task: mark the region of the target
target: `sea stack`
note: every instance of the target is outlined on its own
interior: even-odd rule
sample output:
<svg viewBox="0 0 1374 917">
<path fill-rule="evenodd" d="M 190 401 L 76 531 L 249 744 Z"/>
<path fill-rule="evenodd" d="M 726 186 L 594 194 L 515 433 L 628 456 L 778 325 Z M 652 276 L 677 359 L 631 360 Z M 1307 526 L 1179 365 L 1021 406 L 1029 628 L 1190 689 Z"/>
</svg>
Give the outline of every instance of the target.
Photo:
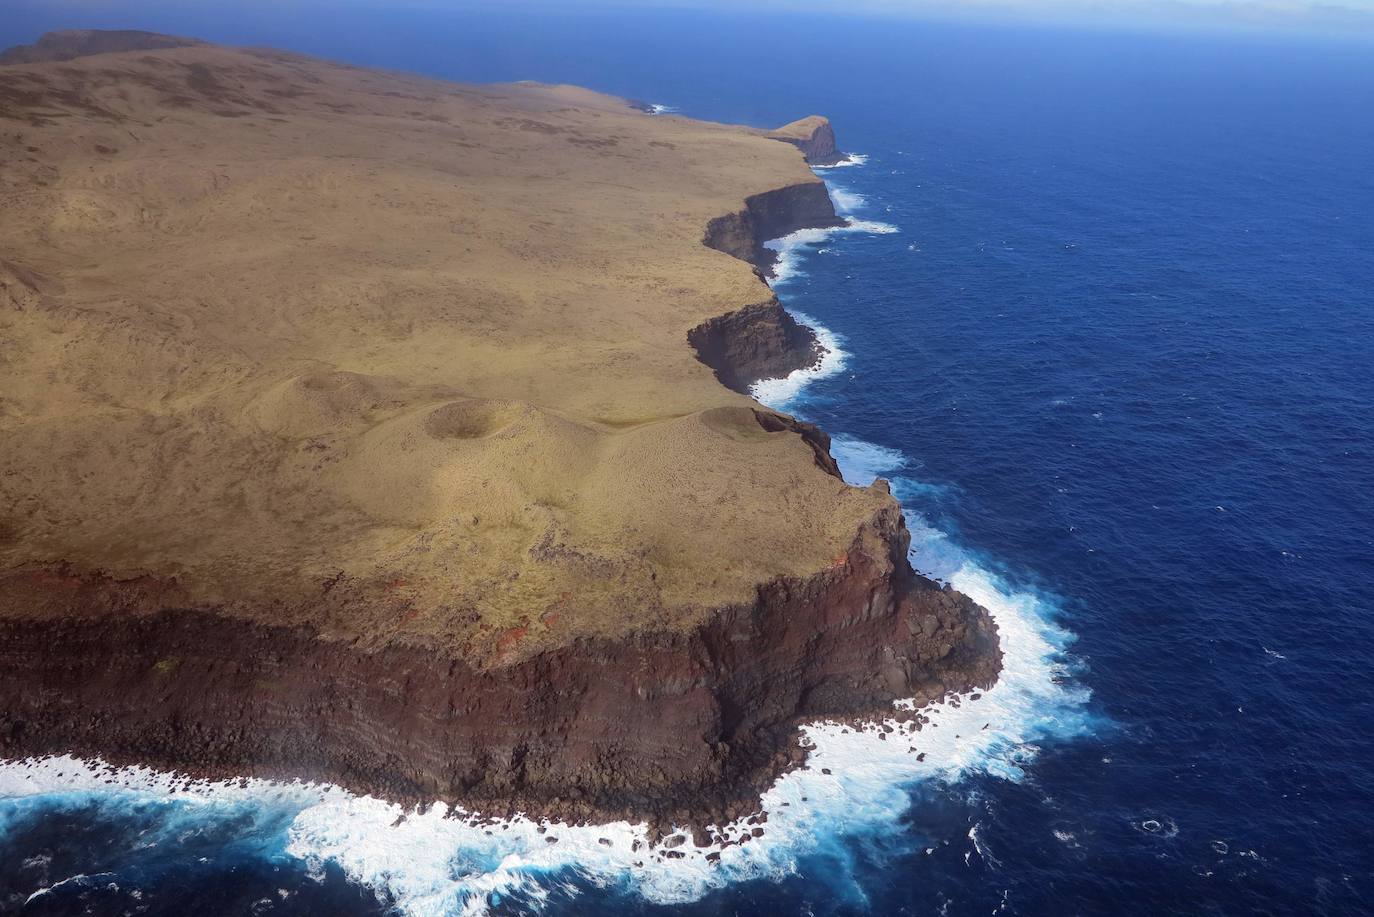
<svg viewBox="0 0 1374 917">
<path fill-rule="evenodd" d="M 749 383 L 815 363 L 819 345 L 776 301 L 764 280 L 771 235 L 840 222 L 808 164 L 837 156 L 828 122 L 812 117 L 773 133 L 639 112 L 624 101 L 570 86 L 468 86 L 144 33 L 79 33 L 7 53 L 0 69 L 0 494 L 0 757 L 68 752 L 206 776 L 307 777 L 402 801 L 448 800 L 491 815 L 523 810 L 569 820 L 688 817 L 701 823 L 756 805 L 760 789 L 802 758 L 796 727 L 809 719 L 879 717 L 904 696 L 927 700 L 993 684 L 1001 663 L 994 623 L 973 601 L 913 573 L 901 511 L 884 484 L 854 488 L 840 479 L 825 432 L 752 401 Z"/>
</svg>

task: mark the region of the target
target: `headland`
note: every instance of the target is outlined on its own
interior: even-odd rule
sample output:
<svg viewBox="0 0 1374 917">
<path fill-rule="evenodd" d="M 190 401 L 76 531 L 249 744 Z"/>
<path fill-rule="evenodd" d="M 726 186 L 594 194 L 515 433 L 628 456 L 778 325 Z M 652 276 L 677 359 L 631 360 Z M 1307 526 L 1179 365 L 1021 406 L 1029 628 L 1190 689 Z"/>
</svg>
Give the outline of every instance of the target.
<svg viewBox="0 0 1374 917">
<path fill-rule="evenodd" d="M 0 571 L 0 757 L 68 752 L 210 776 L 305 777 L 410 803 L 441 799 L 489 814 L 536 813 L 572 822 L 626 817 L 699 823 L 732 819 L 756 804 L 759 790 L 803 757 L 795 730 L 805 720 L 881 716 L 897 698 L 931 699 L 992 684 L 1000 663 L 994 624 L 977 604 L 912 572 L 900 510 L 883 483 L 859 489 L 840 480 L 823 431 L 753 402 L 748 385 L 816 362 L 819 345 L 769 291 L 767 238 L 841 222 L 808 165 L 837 155 L 829 122 L 811 117 L 774 133 L 642 112 L 622 100 L 563 85 L 467 86 L 345 66 L 278 51 L 228 48 L 147 33 L 58 33 L 0 61 Z"/>
</svg>

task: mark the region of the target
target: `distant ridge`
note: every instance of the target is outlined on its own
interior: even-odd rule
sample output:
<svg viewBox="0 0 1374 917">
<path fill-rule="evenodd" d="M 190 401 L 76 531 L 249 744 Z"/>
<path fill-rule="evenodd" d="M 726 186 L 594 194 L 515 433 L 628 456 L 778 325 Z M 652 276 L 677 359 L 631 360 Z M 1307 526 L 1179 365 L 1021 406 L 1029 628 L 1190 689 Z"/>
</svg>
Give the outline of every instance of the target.
<svg viewBox="0 0 1374 917">
<path fill-rule="evenodd" d="M 17 45 L 0 53 L 0 65 L 64 61 L 97 54 L 197 46 L 206 44 L 200 40 L 137 30 L 61 30 L 45 33 L 32 45 Z"/>
</svg>

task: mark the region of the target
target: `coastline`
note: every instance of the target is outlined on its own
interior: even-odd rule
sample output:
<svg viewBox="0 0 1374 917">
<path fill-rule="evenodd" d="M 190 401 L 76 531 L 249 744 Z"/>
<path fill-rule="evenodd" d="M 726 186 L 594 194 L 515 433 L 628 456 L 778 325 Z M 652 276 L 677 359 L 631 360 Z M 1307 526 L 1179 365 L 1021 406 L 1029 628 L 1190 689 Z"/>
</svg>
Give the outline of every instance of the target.
<svg viewBox="0 0 1374 917">
<path fill-rule="evenodd" d="M 958 563 L 927 574 L 957 585 L 994 612 L 1007 665 L 991 692 L 946 695 L 942 702 L 898 707 L 881 720 L 829 718 L 802 726 L 796 746 L 807 759 L 792 766 L 762 794 L 760 810 L 704 831 L 690 823 L 562 823 L 535 812 L 497 820 L 442 803 L 414 809 L 352 794 L 336 786 L 253 779 L 211 783 L 138 767 L 114 769 L 102 763 L 58 757 L 0 768 L 0 793 L 126 792 L 131 800 L 152 797 L 171 807 L 190 803 L 209 819 L 224 806 L 237 813 L 243 806 L 295 810 L 285 842 L 288 852 L 314 871 L 322 859 L 338 865 L 352 880 L 376 890 L 406 914 L 483 913 L 501 897 L 540 893 L 549 878 L 569 868 L 603 883 L 626 884 L 646 900 L 663 905 L 695 901 L 725 885 L 769 878 L 792 869 L 798 856 L 834 842 L 832 838 L 888 830 L 911 802 L 906 787 L 919 781 L 941 781 L 970 768 L 1015 782 L 1041 735 L 1043 711 L 1063 707 L 1057 729 L 1068 731 L 1082 697 L 1051 682 L 1064 637 L 1006 604 L 1026 601 L 977 570 L 957 569 Z M 853 455 L 854 444 L 842 438 L 836 448 L 852 484 L 863 487 L 878 471 L 900 472 L 901 457 Z M 482 862 L 494 848 L 506 858 L 470 875 L 452 875 L 452 858 Z"/>
<path fill-rule="evenodd" d="M 913 575 L 905 564 L 907 536 L 896 507 L 864 532 L 836 570 L 815 580 L 769 583 L 754 606 L 723 609 L 690 635 L 652 634 L 616 643 L 588 642 L 486 674 L 425 652 L 397 648 L 361 654 L 300 629 L 260 627 L 197 611 L 167 611 L 113 628 L 70 621 L 0 622 L 0 654 L 8 674 L 1 688 L 0 753 L 10 760 L 57 754 L 98 757 L 115 766 L 141 765 L 211 782 L 248 777 L 320 781 L 415 808 L 441 801 L 487 817 L 525 816 L 573 824 L 648 820 L 660 834 L 674 826 L 721 826 L 758 811 L 760 793 L 805 758 L 798 727 L 811 721 L 868 722 L 893 716 L 892 700 L 907 696 L 925 703 L 991 686 L 997 675 L 996 632 L 986 613 L 969 600 Z M 631 744 L 634 756 L 598 768 L 597 749 L 610 742 Z M 693 754 L 682 740 L 693 734 L 719 737 Z M 533 746 L 525 736 L 553 732 L 558 743 Z M 735 711 L 732 725 L 715 720 L 717 703 Z M 906 656 L 890 655 L 896 645 L 908 647 Z M 89 596 L 103 584 L 85 583 Z M 518 722 L 505 721 L 514 704 Z"/>
<path fill-rule="evenodd" d="M 929 701 L 991 685 L 1000 662 L 996 632 L 985 610 L 913 573 L 905 555 L 909 538 L 895 502 L 872 491 L 881 504 L 827 569 L 808 577 L 780 576 L 760 585 L 753 601 L 710 608 L 689 628 L 645 628 L 619 639 L 582 638 L 554 650 L 525 649 L 519 627 L 492 642 L 484 665 L 403 643 L 379 647 L 326 637 L 317 628 L 244 621 L 189 596 L 175 578 L 123 577 L 50 565 L 28 566 L 0 578 L 7 613 L 0 628 L 0 654 L 7 662 L 0 750 L 7 757 L 76 752 L 122 764 L 151 763 L 200 779 L 309 776 L 412 806 L 440 800 L 503 818 L 517 811 L 570 823 L 645 819 L 660 834 L 672 825 L 726 824 L 757 812 L 760 791 L 807 757 L 797 729 L 802 723 L 886 718 L 899 697 Z M 815 332 L 795 322 L 769 290 L 769 298 L 698 325 L 686 339 L 726 387 L 740 392 L 762 379 L 808 367 L 820 356 Z M 750 264 L 760 282 L 773 263 L 767 239 L 804 229 L 842 226 L 819 179 L 750 195 L 740 210 L 710 220 L 703 242 Z M 796 437 L 827 480 L 839 479 L 825 433 L 777 412 L 733 406 L 704 413 L 705 422 L 726 433 Z M 87 651 L 51 655 L 53 644 Z"/>
<path fill-rule="evenodd" d="M 191 781 L 311 780 L 420 810 L 441 802 L 482 819 L 523 817 L 573 825 L 647 821 L 652 842 L 679 828 L 717 844 L 722 827 L 760 812 L 760 793 L 807 760 L 802 724 L 862 725 L 912 717 L 893 708 L 893 701 L 913 698 L 915 709 L 993 686 L 1001 663 L 996 630 L 984 609 L 915 573 L 905 558 L 909 537 L 895 502 L 852 545 L 834 569 L 810 580 L 780 580 L 762 588 L 756 606 L 719 609 L 692 635 L 647 634 L 630 642 L 587 642 L 488 674 L 422 651 L 397 648 L 358 654 L 324 640 L 308 628 L 252 627 L 197 609 L 172 609 L 112 628 L 63 618 L 26 624 L 0 618 L 0 652 L 11 675 L 0 687 L 0 754 L 10 761 L 72 754 L 119 767 L 152 767 Z M 487 780 L 506 771 L 498 758 L 470 759 L 471 749 L 498 756 L 511 739 L 465 730 L 438 743 L 429 733 L 452 715 L 451 694 L 465 694 L 474 724 L 490 718 L 481 709 L 523 709 L 530 727 L 564 734 L 557 754 L 581 763 L 590 757 L 573 751 L 574 739 L 595 744 L 582 708 L 575 728 L 558 709 L 539 710 L 549 686 L 608 705 L 647 691 L 634 672 L 655 671 L 651 714 L 635 714 L 633 723 L 655 723 L 654 736 L 636 735 L 638 762 L 619 762 L 616 773 L 590 775 L 600 793 L 581 792 L 589 775 L 563 770 L 547 755 L 536 765 L 549 777 L 521 787 Z M 727 386 L 739 390 L 820 364 L 825 351 L 814 330 L 794 319 L 775 296 L 763 304 L 726 314 L 692 331 L 691 343 Z M 683 774 L 682 732 L 719 729 L 676 702 L 682 692 L 663 685 L 714 682 L 739 696 L 715 701 L 738 712 L 734 732 L 698 761 L 695 783 L 665 782 L 666 762 Z M 37 585 L 70 593 L 84 608 L 129 600 L 128 583 L 42 570 L 31 575 L 0 577 L 0 599 Z M 787 430 L 807 441 L 821 470 L 839 479 L 827 434 L 815 426 L 761 407 L 753 413 L 764 430 Z M 228 689 L 241 721 L 272 744 L 224 744 L 211 726 Z M 405 746 L 404 764 L 366 764 L 348 744 L 354 735 L 378 729 L 374 722 L 387 722 L 387 759 Z M 147 671 L 159 674 L 151 689 L 169 701 L 168 684 L 177 679 L 180 719 L 190 719 L 205 744 L 198 753 L 182 730 L 166 729 L 161 704 L 148 697 Z M 322 709 L 340 692 L 351 694 L 348 710 L 365 709 L 367 718 L 348 723 L 349 714 L 271 720 L 281 701 Z M 774 202 L 752 223 L 792 232 L 845 225 L 835 216 L 812 228 L 810 202 L 800 217 Z M 731 648 L 743 641 L 808 662 L 807 675 L 767 668 L 747 675 L 755 661 Z M 62 707 L 45 709 L 4 688 L 61 683 Z M 102 655 L 122 661 L 120 670 L 63 674 L 70 663 Z M 71 655 L 55 673 L 43 648 L 57 645 Z M 458 772 L 465 758 L 478 781 L 446 781 L 437 774 Z M 845 641 L 828 651 L 815 638 L 841 631 Z M 446 672 L 441 692 L 422 687 L 434 670 Z M 773 264 L 751 262 L 762 283 Z M 801 330 L 793 337 L 769 335 L 780 326 Z M 530 751 L 508 752 L 526 770 Z M 632 679 L 616 687 L 605 676 L 623 673 Z M 744 252 L 768 249 L 751 240 Z M 709 667 L 683 662 L 706 657 Z M 134 586 L 157 592 L 154 582 Z"/>
</svg>

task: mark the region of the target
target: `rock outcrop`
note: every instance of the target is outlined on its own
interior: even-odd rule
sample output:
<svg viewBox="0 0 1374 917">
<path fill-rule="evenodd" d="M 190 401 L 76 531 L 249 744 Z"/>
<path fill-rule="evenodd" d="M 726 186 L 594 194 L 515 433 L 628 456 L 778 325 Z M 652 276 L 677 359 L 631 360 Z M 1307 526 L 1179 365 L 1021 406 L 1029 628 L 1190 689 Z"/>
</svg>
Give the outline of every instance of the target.
<svg viewBox="0 0 1374 917">
<path fill-rule="evenodd" d="M 822 116 L 812 115 L 767 133 L 768 137 L 790 143 L 798 147 L 803 153 L 806 161 L 812 165 L 831 165 L 844 159 L 844 154 L 837 149 L 834 132 L 829 120 Z"/>
<path fill-rule="evenodd" d="M 768 299 L 711 319 L 690 330 L 687 337 L 701 361 L 712 368 L 723 385 L 747 395 L 752 384 L 763 379 L 784 377 L 796 370 L 813 367 L 824 353 L 812 330 L 797 322 L 771 294 Z M 810 181 L 747 197 L 744 208 L 709 221 L 702 243 L 753 265 L 761 277 L 767 277 L 776 262 L 777 253 L 765 245 L 769 241 L 802 229 L 835 227 L 845 223 L 836 213 L 823 181 Z"/>
<path fill-rule="evenodd" d="M 696 350 L 700 359 L 715 371 L 722 384 L 745 394 L 753 383 L 763 379 L 784 377 L 796 370 L 815 366 L 823 352 L 812 331 L 795 320 L 775 298 L 709 320 L 688 332 L 688 341 Z"/>
</svg>

